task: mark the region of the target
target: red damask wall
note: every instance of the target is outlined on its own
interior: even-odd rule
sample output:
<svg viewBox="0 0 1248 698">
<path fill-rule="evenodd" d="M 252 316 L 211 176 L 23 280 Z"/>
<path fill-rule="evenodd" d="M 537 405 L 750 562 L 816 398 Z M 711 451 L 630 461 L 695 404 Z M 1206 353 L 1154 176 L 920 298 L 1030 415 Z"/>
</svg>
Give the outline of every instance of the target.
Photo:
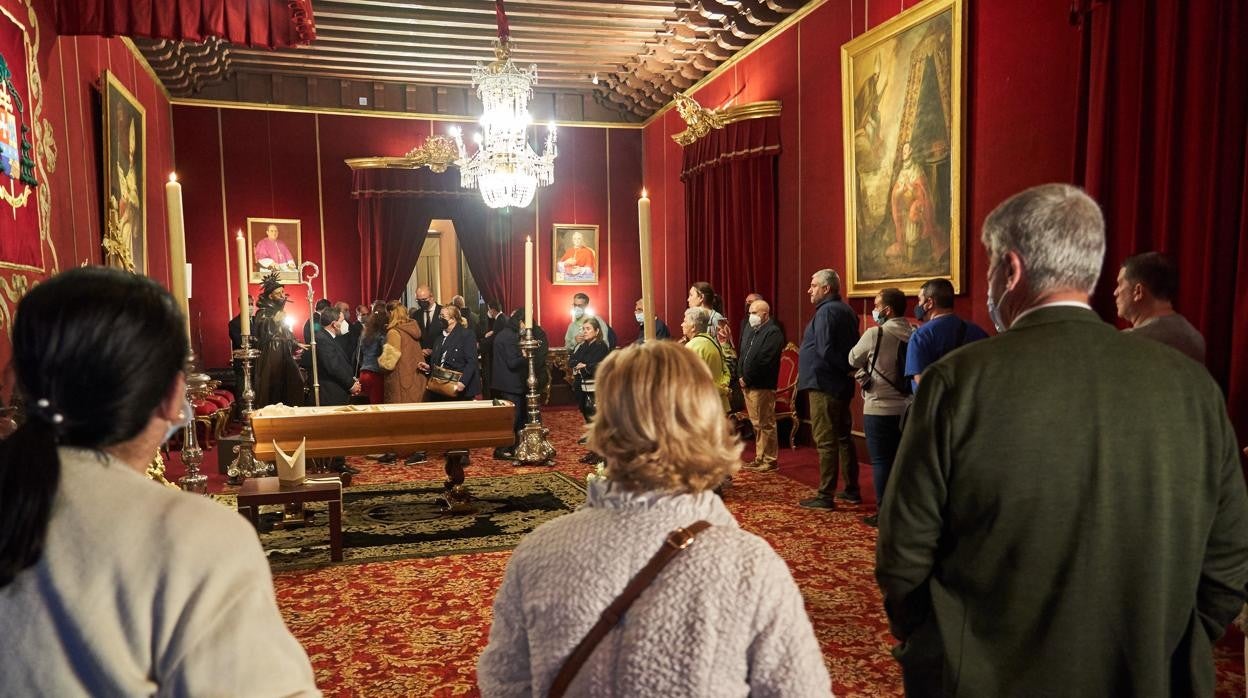
<svg viewBox="0 0 1248 698">
<path fill-rule="evenodd" d="M 693 94 L 702 105 L 715 108 L 736 94 L 735 104 L 774 99 L 782 101 L 782 154 L 779 161 L 779 297 L 770 301 L 794 342 L 811 313 L 806 290 L 813 272 L 828 266 L 844 273 L 845 265 L 840 46 L 915 4 L 917 0 L 829 0 Z M 1033 3 L 968 2 L 966 93 L 966 204 L 964 295 L 957 300 L 958 311 L 987 327 L 985 274 L 987 265 L 976 237 L 986 214 L 1005 197 L 1035 183 L 1071 180 L 1076 142 L 1076 93 L 1079 34 L 1068 22 L 1069 1 L 1045 0 Z M 655 283 L 660 311 L 670 323 L 679 321 L 691 279 L 684 278 L 686 243 L 683 185 L 680 181 L 681 148 L 669 138 L 686 127 L 674 109 L 648 125 L 643 134 L 645 186 L 654 192 L 656 265 L 666 273 Z M 743 299 L 726 299 L 726 309 L 736 326 Z M 856 298 L 851 305 L 869 317 L 870 300 Z"/>
<path fill-rule="evenodd" d="M 356 224 L 356 201 L 351 198 L 351 173 L 343 160 L 357 157 L 402 155 L 432 133 L 444 133 L 450 124 L 424 120 L 178 105 L 173 108 L 178 172 L 184 184 L 189 260 L 194 266 L 191 312 L 195 331 L 202 339 L 201 352 L 208 366 L 225 366 L 229 347 L 226 325 L 236 311 L 237 275 L 232 238 L 249 217 L 301 219 L 303 258 L 321 266 L 323 281 L 315 289 L 316 297 L 358 303 L 372 294 L 361 286 L 361 260 Z M 537 319 L 552 336 L 562 337 L 569 320 L 570 296 L 584 290 L 625 342 L 637 335 L 631 307 L 639 294 L 636 200 L 641 188 L 641 132 L 637 129 L 561 127 L 555 184 L 540 191 L 532 207 L 511 213 L 512 256 L 506 273 L 509 307 L 522 304 L 524 236 L 537 233 Z M 551 281 L 551 228 L 556 222 L 600 225 L 600 262 L 604 271 L 597 287 L 554 286 Z M 301 328 L 309 312 L 304 291 L 297 291 L 289 310 Z"/>
<path fill-rule="evenodd" d="M 84 264 L 102 264 L 102 224 L 99 78 L 104 69 L 110 70 L 146 109 L 146 228 L 148 275 L 164 284 L 170 283 L 163 184 L 173 167 L 172 134 L 169 104 L 159 87 L 122 40 L 87 37 L 56 37 L 50 3 L 35 0 L 33 17 L 28 4 L 19 0 L 0 0 L 0 8 L 25 25 L 31 40 L 37 42 L 36 63 L 43 88 L 41 116 L 46 122 L 42 142 L 34 145 L 48 149 L 47 176 L 40 184 L 50 193 L 48 240 L 44 243 L 44 272 L 0 268 L 0 276 L 9 284 L 33 284 L 56 271 Z M 4 334 L 0 341 L 0 365 L 7 366 L 11 355 L 8 320 L 16 305 L 10 298 L 2 297 Z M 11 380 L 2 380 L 6 394 Z M 33 196 L 28 206 L 36 205 Z"/>
</svg>

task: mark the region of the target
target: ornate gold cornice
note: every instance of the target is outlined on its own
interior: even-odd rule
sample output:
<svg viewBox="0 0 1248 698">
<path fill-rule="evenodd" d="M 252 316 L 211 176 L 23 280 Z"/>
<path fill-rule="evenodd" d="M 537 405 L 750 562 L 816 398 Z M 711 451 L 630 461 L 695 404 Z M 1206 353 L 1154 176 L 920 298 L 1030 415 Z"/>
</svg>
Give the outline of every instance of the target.
<svg viewBox="0 0 1248 698">
<path fill-rule="evenodd" d="M 449 137 L 441 135 L 431 135 L 421 144 L 400 157 L 371 157 L 347 159 L 346 164 L 352 169 L 418 169 L 425 166 L 435 173 L 444 173 L 458 159 L 458 151 L 454 140 Z"/>
<path fill-rule="evenodd" d="M 688 146 L 709 134 L 712 130 L 721 129 L 729 124 L 751 119 L 779 116 L 781 112 L 781 102 L 776 100 L 763 101 L 717 109 L 706 109 L 691 97 L 677 93 L 674 100 L 678 112 L 687 125 L 687 129 L 672 136 L 673 141 L 683 146 Z"/>
</svg>

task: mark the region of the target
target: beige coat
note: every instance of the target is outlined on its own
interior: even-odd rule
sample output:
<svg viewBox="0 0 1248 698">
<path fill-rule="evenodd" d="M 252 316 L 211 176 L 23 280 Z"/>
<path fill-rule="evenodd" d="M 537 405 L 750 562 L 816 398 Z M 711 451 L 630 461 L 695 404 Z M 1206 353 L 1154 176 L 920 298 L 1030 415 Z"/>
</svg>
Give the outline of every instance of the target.
<svg viewBox="0 0 1248 698">
<path fill-rule="evenodd" d="M 427 377 L 417 369 L 417 365 L 424 360 L 421 340 L 421 330 L 416 322 L 410 320 L 389 329 L 379 362 L 384 374 L 384 402 L 388 404 L 423 402 Z"/>
</svg>

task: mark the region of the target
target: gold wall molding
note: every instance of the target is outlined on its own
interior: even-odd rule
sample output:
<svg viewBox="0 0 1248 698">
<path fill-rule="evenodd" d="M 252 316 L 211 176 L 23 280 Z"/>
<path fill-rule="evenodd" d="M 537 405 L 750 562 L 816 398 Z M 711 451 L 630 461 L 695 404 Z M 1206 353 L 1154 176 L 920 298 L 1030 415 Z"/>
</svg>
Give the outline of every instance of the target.
<svg viewBox="0 0 1248 698">
<path fill-rule="evenodd" d="M 477 122 L 481 115 L 457 115 L 344 108 L 284 105 L 267 103 L 250 103 L 219 100 L 188 98 L 171 98 L 170 105 L 225 109 L 234 109 L 258 111 L 281 111 L 333 115 L 343 115 L 378 118 L 386 118 L 458 123 Z M 556 120 L 552 122 L 559 128 L 599 128 L 637 130 L 644 128 L 642 123 L 625 123 L 590 121 L 566 121 Z"/>
<path fill-rule="evenodd" d="M 774 100 L 757 102 L 708 110 L 691 97 L 681 94 L 676 94 L 674 100 L 678 112 L 687 125 L 686 129 L 672 136 L 671 139 L 682 146 L 689 146 L 715 130 L 721 129 L 730 124 L 746 120 L 779 116 L 781 112 L 781 102 Z"/>
</svg>

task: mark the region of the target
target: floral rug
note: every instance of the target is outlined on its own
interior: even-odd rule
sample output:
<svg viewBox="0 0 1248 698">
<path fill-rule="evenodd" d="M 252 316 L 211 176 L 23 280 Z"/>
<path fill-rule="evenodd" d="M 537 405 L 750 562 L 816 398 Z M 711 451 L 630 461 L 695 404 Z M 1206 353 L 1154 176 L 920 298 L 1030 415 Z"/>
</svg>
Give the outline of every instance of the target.
<svg viewBox="0 0 1248 698">
<path fill-rule="evenodd" d="M 532 472 L 502 476 L 469 478 L 466 483 L 472 493 L 476 514 L 442 514 L 439 498 L 443 491 L 442 480 L 357 485 L 344 489 L 342 521 L 344 562 L 351 563 L 510 550 L 522 537 L 542 523 L 575 509 L 585 498 L 584 482 L 559 472 Z M 328 536 L 328 503 L 311 503 L 304 510 L 312 516 L 308 525 L 287 528 L 277 526 L 283 514 L 281 505 L 261 507 L 260 539 L 274 571 L 331 565 Z M 236 507 L 236 495 L 217 495 L 217 499 L 225 506 Z"/>
</svg>

